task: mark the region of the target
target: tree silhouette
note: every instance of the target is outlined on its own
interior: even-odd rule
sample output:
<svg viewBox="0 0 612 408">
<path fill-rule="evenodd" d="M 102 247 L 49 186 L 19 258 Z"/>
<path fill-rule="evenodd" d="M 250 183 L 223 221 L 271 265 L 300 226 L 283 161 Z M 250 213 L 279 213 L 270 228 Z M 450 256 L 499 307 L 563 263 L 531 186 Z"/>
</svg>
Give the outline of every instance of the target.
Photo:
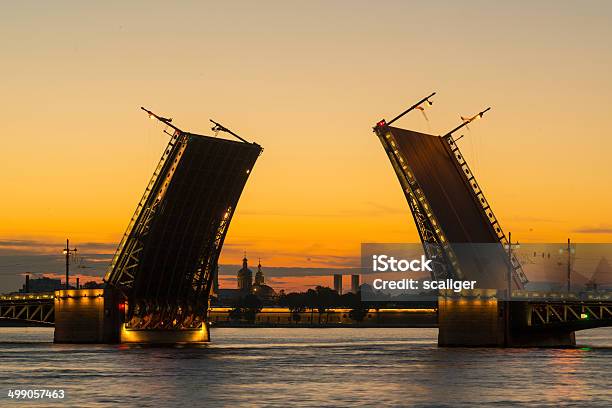
<svg viewBox="0 0 612 408">
<path fill-rule="evenodd" d="M 234 320 L 245 320 L 251 323 L 254 323 L 256 316 L 261 310 L 263 305 L 261 300 L 257 295 L 249 294 L 244 297 L 239 298 L 234 309 L 230 311 L 230 318 Z"/>
<path fill-rule="evenodd" d="M 292 314 L 292 320 L 298 323 L 301 319 L 300 314 L 309 309 L 311 314 L 310 322 L 313 322 L 315 310 L 318 314 L 318 323 L 321 324 L 322 316 L 329 313 L 330 308 L 337 307 L 350 308 L 349 317 L 353 320 L 359 322 L 363 321 L 369 310 L 361 301 L 361 293 L 348 293 L 340 295 L 334 290 L 328 287 L 321 286 L 317 286 L 313 289 L 309 289 L 305 292 L 294 292 L 281 295 L 278 299 L 278 305 L 288 308 Z"/>
</svg>

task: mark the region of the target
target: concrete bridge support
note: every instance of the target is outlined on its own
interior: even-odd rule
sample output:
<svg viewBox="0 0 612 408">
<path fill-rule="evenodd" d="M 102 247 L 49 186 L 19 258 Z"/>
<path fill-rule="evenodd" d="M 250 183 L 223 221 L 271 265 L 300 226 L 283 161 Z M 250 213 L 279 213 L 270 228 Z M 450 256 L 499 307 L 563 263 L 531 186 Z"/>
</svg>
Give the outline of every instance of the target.
<svg viewBox="0 0 612 408">
<path fill-rule="evenodd" d="M 576 345 L 574 332 L 567 329 L 557 328 L 534 328 L 529 325 L 529 318 L 527 304 L 523 302 L 512 302 L 498 301 L 496 291 L 481 290 L 457 295 L 443 295 L 438 298 L 438 322 L 439 326 L 438 345 L 445 347 L 571 347 Z"/>
<path fill-rule="evenodd" d="M 83 289 L 81 290 L 61 290 L 55 292 L 55 323 L 54 342 L 59 343 L 120 343 L 120 329 L 122 322 L 123 297 L 116 291 L 105 289 Z"/>
<path fill-rule="evenodd" d="M 105 344 L 128 343 L 168 344 L 181 343 L 196 343 L 210 341 L 208 325 L 204 324 L 200 329 L 182 329 L 178 330 L 130 329 L 125 327 L 124 320 L 125 310 L 127 306 L 123 297 L 120 292 L 111 288 L 104 289 L 84 290 L 63 290 L 55 292 L 55 322 L 54 343 L 98 343 Z"/>
</svg>

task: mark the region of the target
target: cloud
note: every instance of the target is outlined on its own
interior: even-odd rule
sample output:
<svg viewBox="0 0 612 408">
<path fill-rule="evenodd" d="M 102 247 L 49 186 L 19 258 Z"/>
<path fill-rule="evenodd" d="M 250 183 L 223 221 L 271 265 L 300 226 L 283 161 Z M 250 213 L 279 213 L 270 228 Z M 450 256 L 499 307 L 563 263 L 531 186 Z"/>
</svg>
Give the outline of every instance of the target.
<svg viewBox="0 0 612 408">
<path fill-rule="evenodd" d="M 587 227 L 579 228 L 572 231 L 576 233 L 595 234 L 612 234 L 612 227 L 605 226 L 602 226 L 598 227 Z"/>
<path fill-rule="evenodd" d="M 32 246 L 38 244 L 40 244 L 40 241 L 28 240 L 6 240 L 0 239 L 0 247 L 17 247 Z"/>
<path fill-rule="evenodd" d="M 348 268 L 360 266 L 360 256 L 350 256 L 338 255 L 331 253 L 321 253 L 320 249 L 316 246 L 304 247 L 294 251 L 281 251 L 277 250 L 273 251 L 266 250 L 262 250 L 244 245 L 241 246 L 224 244 L 223 251 L 221 259 L 230 262 L 237 262 L 242 259 L 246 250 L 250 266 L 256 266 L 258 258 L 262 258 L 262 265 L 268 262 L 275 263 L 311 265 L 313 267 Z"/>
<path fill-rule="evenodd" d="M 266 277 L 294 277 L 317 276 L 331 276 L 335 274 L 343 274 L 348 275 L 361 273 L 361 268 L 354 267 L 338 268 L 316 268 L 294 267 L 287 267 L 265 266 L 262 269 Z M 221 264 L 219 267 L 219 276 L 231 276 L 235 277 L 237 272 L 242 266 L 240 265 L 233 265 Z"/>
<path fill-rule="evenodd" d="M 517 222 L 540 223 L 558 223 L 561 221 L 557 219 L 541 217 L 524 215 L 515 215 L 513 216 L 509 216 L 505 218 L 508 220 Z"/>
<path fill-rule="evenodd" d="M 16 290 L 22 286 L 25 274 L 30 274 L 32 278 L 44 275 L 62 277 L 64 276 L 65 262 L 65 257 L 61 253 L 37 252 L 15 250 L 15 247 L 7 248 L 0 248 L 0 293 L 12 291 Z M 105 255 L 97 254 L 91 258 L 87 255 L 84 252 L 78 262 L 72 264 L 70 270 L 72 276 L 84 276 L 81 280 L 83 283 L 88 280 L 100 280 L 104 275 L 108 266 L 109 260 L 105 261 L 99 260 Z"/>
<path fill-rule="evenodd" d="M 78 244 L 78 246 L 91 252 L 101 253 L 97 251 L 105 251 L 102 253 L 114 253 L 118 245 L 117 243 L 111 242 L 86 242 Z"/>
<path fill-rule="evenodd" d="M 27 254 L 46 254 L 53 253 L 60 254 L 65 245 L 65 241 L 45 241 L 29 239 L 0 239 L 0 255 Z M 107 254 L 113 254 L 117 246 L 117 243 L 99 242 L 76 242 L 72 241 L 70 247 L 77 247 L 80 253 Z"/>
</svg>

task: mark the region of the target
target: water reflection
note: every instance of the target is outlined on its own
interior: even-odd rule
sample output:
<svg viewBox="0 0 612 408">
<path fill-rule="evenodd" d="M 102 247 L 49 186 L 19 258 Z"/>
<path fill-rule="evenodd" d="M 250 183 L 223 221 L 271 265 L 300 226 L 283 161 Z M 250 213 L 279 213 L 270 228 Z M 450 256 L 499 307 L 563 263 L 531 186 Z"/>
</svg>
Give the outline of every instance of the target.
<svg viewBox="0 0 612 408">
<path fill-rule="evenodd" d="M 208 345 L 161 347 L 130 345 L 106 346 L 52 344 L 52 330 L 41 328 L 22 330 L 1 328 L 0 333 L 0 382 L 2 389 L 15 388 L 52 387 L 65 389 L 68 403 L 81 406 L 107 406 L 113 403 L 143 406 L 206 406 L 213 405 L 250 406 L 254 404 L 273 406 L 421 405 L 426 406 L 446 404 L 464 406 L 518 403 L 537 406 L 566 404 L 611 406 L 609 371 L 612 360 L 612 327 L 579 333 L 578 342 L 592 349 L 484 349 L 436 348 L 436 329 L 213 329 L 213 343 Z"/>
</svg>

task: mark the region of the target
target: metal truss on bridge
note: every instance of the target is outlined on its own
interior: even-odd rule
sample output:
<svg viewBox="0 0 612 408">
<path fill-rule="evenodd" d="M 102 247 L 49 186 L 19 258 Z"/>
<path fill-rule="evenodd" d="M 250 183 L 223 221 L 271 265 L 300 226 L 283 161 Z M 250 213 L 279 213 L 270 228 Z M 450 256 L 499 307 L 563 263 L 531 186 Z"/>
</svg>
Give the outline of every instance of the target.
<svg viewBox="0 0 612 408">
<path fill-rule="evenodd" d="M 454 163 L 462 170 L 462 174 L 467 184 L 469 185 L 475 200 L 479 204 L 482 209 L 484 216 L 489 223 L 497 238 L 504 248 L 509 248 L 510 244 L 506 236 L 487 199 L 485 198 L 484 193 L 467 163 L 451 133 L 444 136 L 444 141 L 448 144 L 449 150 Z M 513 273 L 513 277 L 515 285 L 520 288 L 529 281 L 528 280 L 519 261 L 514 254 L 511 254 L 511 260 Z"/>
<path fill-rule="evenodd" d="M 528 325 L 533 327 L 544 326 L 557 326 L 570 327 L 574 330 L 612 325 L 612 302 L 587 302 L 583 301 L 563 302 L 558 302 L 549 301 L 545 302 L 529 302 L 529 315 Z"/>
<path fill-rule="evenodd" d="M 52 325 L 54 322 L 54 311 L 53 294 L 26 294 L 22 295 L 16 295 L 0 296 L 0 320 L 19 321 L 29 323 L 39 323 Z"/>
</svg>

